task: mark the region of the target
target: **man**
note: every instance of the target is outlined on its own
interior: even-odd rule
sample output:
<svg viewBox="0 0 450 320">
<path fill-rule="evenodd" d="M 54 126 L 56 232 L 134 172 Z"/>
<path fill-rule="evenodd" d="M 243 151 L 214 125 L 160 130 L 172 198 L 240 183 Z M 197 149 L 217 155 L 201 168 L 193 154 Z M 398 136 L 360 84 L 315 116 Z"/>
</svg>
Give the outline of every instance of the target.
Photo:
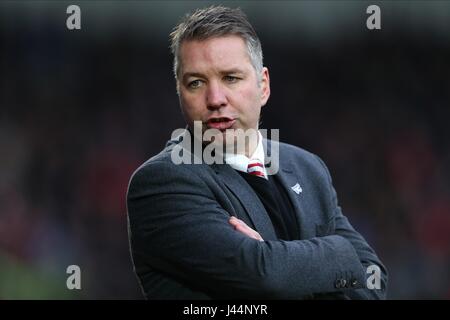
<svg viewBox="0 0 450 320">
<path fill-rule="evenodd" d="M 386 269 L 360 234 L 355 231 L 341 211 L 327 168 L 318 157 L 297 147 L 264 139 L 258 130 L 261 107 L 265 105 L 270 95 L 269 71 L 262 64 L 262 49 L 256 33 L 241 10 L 217 6 L 199 10 L 189 15 L 171 33 L 174 69 L 181 108 L 189 129 L 171 140 L 163 151 L 143 164 L 132 176 L 127 197 L 130 243 L 135 269 L 146 297 L 150 299 L 204 299 L 227 298 L 300 299 L 309 298 L 363 299 L 384 298 L 387 280 Z M 175 164 L 174 155 L 181 149 L 191 160 L 200 156 L 190 147 L 198 141 L 196 124 L 200 124 L 201 133 L 213 132 L 202 147 L 202 152 L 212 144 L 223 147 L 224 153 L 216 150 L 210 154 L 225 162 L 210 163 L 190 161 Z M 378 271 L 378 288 L 367 288 L 366 270 L 370 266 Z M 271 150 L 278 150 L 278 168 L 270 170 L 264 165 Z M 243 148 L 229 152 L 243 131 L 250 132 Z"/>
</svg>

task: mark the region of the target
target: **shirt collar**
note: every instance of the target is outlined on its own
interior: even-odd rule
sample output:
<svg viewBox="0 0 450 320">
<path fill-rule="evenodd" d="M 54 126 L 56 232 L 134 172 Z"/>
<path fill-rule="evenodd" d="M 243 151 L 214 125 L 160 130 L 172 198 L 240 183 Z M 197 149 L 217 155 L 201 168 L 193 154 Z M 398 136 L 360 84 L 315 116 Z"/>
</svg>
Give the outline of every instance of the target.
<svg viewBox="0 0 450 320">
<path fill-rule="evenodd" d="M 234 169 L 243 172 L 247 172 L 247 168 L 250 160 L 257 160 L 261 163 L 264 164 L 265 157 L 262 139 L 264 138 L 258 130 L 258 144 L 253 154 L 249 159 L 247 156 L 240 154 L 225 154 L 225 162 L 230 165 Z M 264 172 L 267 177 L 266 171 L 264 167 Z"/>
</svg>

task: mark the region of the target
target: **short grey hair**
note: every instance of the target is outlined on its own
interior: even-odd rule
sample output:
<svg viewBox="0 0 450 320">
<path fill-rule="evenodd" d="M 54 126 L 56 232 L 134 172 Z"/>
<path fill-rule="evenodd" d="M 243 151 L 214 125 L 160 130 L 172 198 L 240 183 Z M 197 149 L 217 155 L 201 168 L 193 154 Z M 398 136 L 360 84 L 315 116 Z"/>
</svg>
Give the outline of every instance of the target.
<svg viewBox="0 0 450 320">
<path fill-rule="evenodd" d="M 205 40 L 210 38 L 231 35 L 236 35 L 241 37 L 245 42 L 247 46 L 249 57 L 259 79 L 261 79 L 261 75 L 263 67 L 263 57 L 261 43 L 254 29 L 248 20 L 244 12 L 239 8 L 234 9 L 221 6 L 212 6 L 198 10 L 186 15 L 170 34 L 171 44 L 171 50 L 174 56 L 173 67 L 173 72 L 177 80 L 180 70 L 180 48 L 183 41 L 190 40 Z"/>
</svg>

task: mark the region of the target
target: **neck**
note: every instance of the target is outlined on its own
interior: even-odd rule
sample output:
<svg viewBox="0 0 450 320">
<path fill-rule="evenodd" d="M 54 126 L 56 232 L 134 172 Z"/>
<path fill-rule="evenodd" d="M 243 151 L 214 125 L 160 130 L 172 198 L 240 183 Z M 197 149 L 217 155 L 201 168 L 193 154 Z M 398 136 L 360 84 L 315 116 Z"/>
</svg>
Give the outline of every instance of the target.
<svg viewBox="0 0 450 320">
<path fill-rule="evenodd" d="M 244 155 L 248 158 L 251 158 L 255 151 L 258 145 L 259 139 L 259 134 L 258 130 L 248 130 L 244 132 L 243 131 L 239 131 L 233 134 L 233 136 L 226 139 L 228 142 L 226 146 L 226 153 L 240 155 Z"/>
</svg>

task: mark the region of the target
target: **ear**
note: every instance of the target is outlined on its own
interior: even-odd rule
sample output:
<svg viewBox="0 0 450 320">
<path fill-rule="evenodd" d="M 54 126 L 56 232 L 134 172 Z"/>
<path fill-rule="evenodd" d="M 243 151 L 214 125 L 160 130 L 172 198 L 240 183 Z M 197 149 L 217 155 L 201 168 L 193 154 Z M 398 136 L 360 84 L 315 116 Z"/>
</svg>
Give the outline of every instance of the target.
<svg viewBox="0 0 450 320">
<path fill-rule="evenodd" d="M 269 72 L 267 67 L 263 67 L 262 71 L 262 75 L 260 84 L 261 96 L 261 106 L 264 106 L 267 102 L 270 96 L 270 81 Z"/>
</svg>

